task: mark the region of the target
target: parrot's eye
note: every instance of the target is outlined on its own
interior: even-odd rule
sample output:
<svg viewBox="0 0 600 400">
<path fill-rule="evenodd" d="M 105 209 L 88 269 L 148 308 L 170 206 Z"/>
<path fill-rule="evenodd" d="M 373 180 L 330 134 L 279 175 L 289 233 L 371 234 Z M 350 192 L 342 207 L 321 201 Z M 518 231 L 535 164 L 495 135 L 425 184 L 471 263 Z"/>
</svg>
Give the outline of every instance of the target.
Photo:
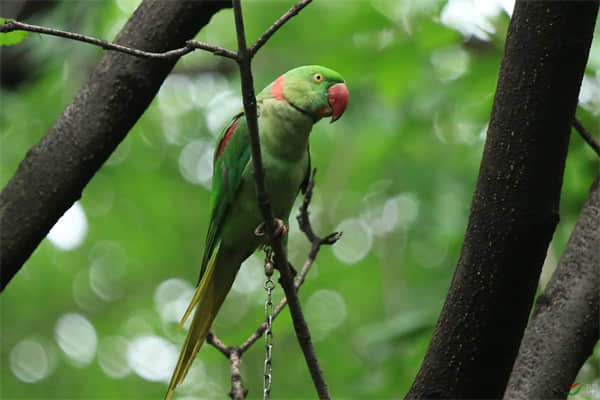
<svg viewBox="0 0 600 400">
<path fill-rule="evenodd" d="M 322 74 L 318 73 L 314 74 L 313 78 L 315 82 L 322 82 L 324 78 Z"/>
</svg>

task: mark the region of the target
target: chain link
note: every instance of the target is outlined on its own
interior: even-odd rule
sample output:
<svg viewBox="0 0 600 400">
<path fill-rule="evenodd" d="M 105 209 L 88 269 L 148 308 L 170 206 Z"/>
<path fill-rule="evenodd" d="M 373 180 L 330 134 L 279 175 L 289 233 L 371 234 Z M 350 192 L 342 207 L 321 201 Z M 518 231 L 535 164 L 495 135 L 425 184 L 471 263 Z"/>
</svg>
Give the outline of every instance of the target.
<svg viewBox="0 0 600 400">
<path fill-rule="evenodd" d="M 271 252 L 269 249 L 266 253 L 265 266 L 265 274 L 267 279 L 264 284 L 264 287 L 267 293 L 267 299 L 265 303 L 266 330 L 264 334 L 265 342 L 264 380 L 263 385 L 263 400 L 269 400 L 270 398 L 272 378 L 272 345 L 273 341 L 272 324 L 273 313 L 272 292 L 275 286 L 274 282 L 271 278 L 273 273 L 273 265 L 271 261 Z"/>
</svg>

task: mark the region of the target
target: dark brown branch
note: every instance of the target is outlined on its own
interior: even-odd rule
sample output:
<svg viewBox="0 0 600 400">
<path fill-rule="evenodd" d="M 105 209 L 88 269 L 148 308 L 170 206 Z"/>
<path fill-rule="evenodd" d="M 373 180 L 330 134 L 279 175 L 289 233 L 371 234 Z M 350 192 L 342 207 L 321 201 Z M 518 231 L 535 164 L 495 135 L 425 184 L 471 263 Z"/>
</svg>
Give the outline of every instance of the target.
<svg viewBox="0 0 600 400">
<path fill-rule="evenodd" d="M 286 295 L 298 341 L 301 347 L 319 397 L 323 399 L 330 399 L 331 397 L 316 355 L 309 331 L 294 287 L 293 276 L 288 264 L 286 253 L 281 236 L 276 234 L 277 226 L 266 190 L 265 181 L 265 174 L 259 140 L 257 117 L 257 108 L 251 71 L 251 55 L 246 43 L 244 27 L 240 0 L 232 0 L 233 5 L 238 45 L 238 61 L 242 84 L 243 102 L 252 151 L 253 168 L 256 184 L 258 206 L 265 220 L 265 230 L 271 246 L 274 252 L 274 261 L 280 272 L 280 283 Z"/>
<path fill-rule="evenodd" d="M 297 218 L 300 229 L 307 237 L 311 244 L 311 250 L 307 261 L 313 262 L 322 245 L 331 245 L 338 241 L 342 237 L 342 232 L 334 232 L 323 238 L 318 237 L 313 231 L 312 226 L 310 223 L 309 216 L 308 207 L 311 200 L 315 182 L 316 168 L 312 172 L 311 177 L 309 180 L 303 200 L 303 202 L 299 210 L 300 212 Z"/>
<path fill-rule="evenodd" d="M 233 59 L 237 59 L 236 53 L 230 50 L 216 46 L 193 40 L 186 41 L 184 47 L 179 48 L 162 52 L 151 52 L 125 46 L 81 34 L 64 31 L 52 28 L 48 28 L 16 21 L 6 21 L 0 27 L 0 33 L 6 33 L 18 30 L 33 32 L 60 37 L 91 44 L 101 47 L 106 50 L 111 50 L 139 57 L 154 59 L 168 59 L 177 58 L 198 49 L 206 50 L 216 55 Z"/>
<path fill-rule="evenodd" d="M 538 297 L 533 315 L 520 347 L 504 398 L 512 400 L 567 398 L 568 390 L 586 359 L 592 354 L 594 346 L 599 339 L 600 317 L 600 173 L 592 185 L 588 198 L 583 208 L 555 271 L 543 294 Z"/>
<path fill-rule="evenodd" d="M 577 131 L 584 140 L 597 154 L 600 157 L 600 143 L 594 139 L 592 135 L 586 130 L 578 118 L 574 117 L 573 121 L 573 125 Z"/>
<path fill-rule="evenodd" d="M 302 205 L 300 208 L 300 213 L 297 218 L 301 229 L 305 234 L 311 243 L 311 249 L 307 258 L 300 272 L 296 277 L 294 284 L 296 292 L 298 292 L 303 283 L 309 271 L 313 264 L 319 250 L 322 245 L 332 245 L 341 237 L 341 233 L 335 232 L 323 238 L 321 238 L 314 234 L 309 218 L 308 207 L 311 200 L 314 186 L 316 169 L 314 169 L 310 179 L 304 196 Z M 249 338 L 239 347 L 242 354 L 246 351 L 264 334 L 267 325 L 264 321 Z M 276 307 L 273 312 L 273 321 L 287 304 L 287 299 L 285 296 Z"/>
<path fill-rule="evenodd" d="M 297 14 L 313 0 L 303 0 L 293 6 L 275 22 L 272 26 L 268 28 L 250 48 L 250 57 L 252 58 L 263 45 L 267 42 L 270 37 L 290 19 Z"/>
<path fill-rule="evenodd" d="M 314 234 L 309 218 L 308 207 L 312 197 L 316 168 L 312 174 L 307 187 L 300 210 L 300 214 L 297 218 L 302 231 L 304 232 L 311 243 L 311 250 L 300 272 L 296 278 L 294 285 L 296 292 L 300 289 L 314 261 L 321 246 L 334 244 L 342 234 L 335 232 L 323 238 L 321 238 Z M 239 375 L 239 367 L 242 355 L 265 333 L 267 324 L 265 320 L 257 329 L 241 346 L 237 347 L 225 345 L 216 335 L 214 332 L 210 331 L 207 337 L 207 343 L 218 349 L 231 362 L 232 386 L 229 396 L 236 399 L 244 399 L 248 391 L 244 388 Z M 273 321 L 277 317 L 287 304 L 287 298 L 284 297 L 274 310 L 272 315 Z"/>
<path fill-rule="evenodd" d="M 452 283 L 423 363 L 406 398 L 501 398 L 504 393 L 529 315 L 543 262 L 558 220 L 559 201 L 572 121 L 592 39 L 599 2 L 517 1 L 510 23 L 476 189 L 472 201 L 467 231 Z"/>
<path fill-rule="evenodd" d="M 85 186 L 126 135 L 150 103 L 178 59 L 156 60 L 138 58 L 116 52 L 107 52 L 63 113 L 40 141 L 30 149 L 18 169 L 0 194 L 0 282 L 2 290 L 23 264 L 63 213 L 80 197 Z M 161 0 L 144 0 L 115 39 L 116 44 L 151 52 L 161 52 L 182 46 L 206 24 L 214 13 L 231 4 L 227 1 L 166 2 Z"/>
</svg>

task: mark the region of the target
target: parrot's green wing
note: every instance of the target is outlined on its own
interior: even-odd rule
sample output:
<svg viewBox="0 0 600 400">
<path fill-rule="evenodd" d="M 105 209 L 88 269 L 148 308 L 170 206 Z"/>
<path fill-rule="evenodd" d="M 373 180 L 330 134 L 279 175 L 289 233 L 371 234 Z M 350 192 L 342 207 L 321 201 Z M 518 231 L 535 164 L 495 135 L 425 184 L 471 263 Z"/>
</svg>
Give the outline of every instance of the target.
<svg viewBox="0 0 600 400">
<path fill-rule="evenodd" d="M 233 118 L 231 123 L 221 132 L 214 154 L 214 166 L 212 188 L 210 200 L 210 212 L 211 218 L 206 238 L 205 249 L 202 261 L 199 282 L 205 272 L 219 239 L 220 230 L 241 184 L 243 171 L 248 167 L 251 154 L 251 148 L 247 130 L 247 124 L 243 113 L 239 113 Z"/>
</svg>

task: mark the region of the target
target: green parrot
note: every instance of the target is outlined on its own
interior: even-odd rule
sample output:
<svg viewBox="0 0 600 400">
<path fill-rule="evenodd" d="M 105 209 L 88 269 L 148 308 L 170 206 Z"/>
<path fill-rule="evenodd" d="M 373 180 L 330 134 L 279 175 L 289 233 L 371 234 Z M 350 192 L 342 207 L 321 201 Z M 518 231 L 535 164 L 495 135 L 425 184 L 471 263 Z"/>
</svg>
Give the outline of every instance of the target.
<svg viewBox="0 0 600 400">
<path fill-rule="evenodd" d="M 205 340 L 210 327 L 232 285 L 240 266 L 266 239 L 256 235 L 255 231 L 263 221 L 257 202 L 251 155 L 251 149 L 245 115 L 241 112 L 235 115 L 219 137 L 214 156 L 214 166 L 210 204 L 210 222 L 207 233 L 198 286 L 191 302 L 180 323 L 180 329 L 197 305 L 187 337 L 164 399 L 169 400 L 177 384 L 182 383 L 197 353 Z M 300 189 L 304 193 L 310 170 L 309 135 L 313 124 L 324 117 L 331 116 L 331 123 L 341 117 L 348 103 L 348 90 L 340 74 L 325 67 L 313 65 L 295 68 L 282 75 L 259 93 L 257 97 L 259 135 L 265 172 L 266 186 L 275 217 L 283 223 L 284 231 L 292 207 Z"/>
</svg>

